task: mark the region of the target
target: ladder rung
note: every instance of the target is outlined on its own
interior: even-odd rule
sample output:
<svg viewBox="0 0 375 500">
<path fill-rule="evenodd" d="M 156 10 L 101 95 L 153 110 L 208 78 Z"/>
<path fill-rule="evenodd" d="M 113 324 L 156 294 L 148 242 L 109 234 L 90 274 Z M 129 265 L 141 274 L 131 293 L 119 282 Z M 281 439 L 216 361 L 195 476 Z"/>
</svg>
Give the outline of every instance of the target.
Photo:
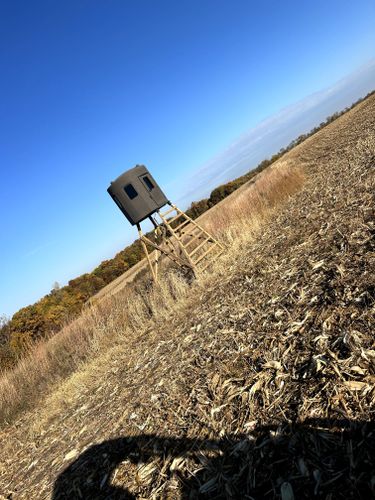
<svg viewBox="0 0 375 500">
<path fill-rule="evenodd" d="M 180 231 L 181 236 L 184 237 L 191 236 L 189 237 L 195 236 L 194 231 L 199 228 L 195 227 L 191 228 L 189 227 L 186 231 L 186 233 L 184 230 Z"/>
<path fill-rule="evenodd" d="M 212 251 L 212 249 L 216 248 L 217 246 L 216 244 L 212 244 L 208 249 L 208 250 L 201 255 L 200 255 L 196 261 L 193 261 L 194 265 L 198 264 L 208 253 Z"/>
<path fill-rule="evenodd" d="M 192 221 L 189 220 L 185 220 L 185 221 L 175 228 L 173 228 L 175 232 L 179 230 L 186 225 Z"/>
<path fill-rule="evenodd" d="M 172 212 L 177 210 L 173 207 L 172 207 L 163 214 L 164 213 L 160 213 L 161 216 L 164 217 L 171 213 Z"/>
<path fill-rule="evenodd" d="M 203 233 L 201 233 L 203 232 L 199 233 L 195 235 L 191 234 L 192 237 L 193 235 L 192 239 L 191 239 L 185 244 L 185 248 L 187 247 L 193 242 L 197 239 L 200 238 Z M 189 234 L 187 233 L 183 236 L 189 236 Z M 196 229 L 195 227 L 194 229 Z"/>
<path fill-rule="evenodd" d="M 183 234 L 188 235 L 189 235 L 193 236 L 196 229 L 197 231 L 197 228 L 200 232 L 199 227 L 191 225 L 193 226 L 189 227 L 185 233 L 183 231 Z"/>
<path fill-rule="evenodd" d="M 167 221 L 169 225 L 170 224 L 173 223 L 173 222 L 185 214 L 181 213 L 179 213 L 179 214 L 175 216 L 171 219 Z"/>
<path fill-rule="evenodd" d="M 192 257 L 204 244 L 208 242 L 210 238 L 208 238 L 204 239 L 190 254 L 190 257 Z"/>
<path fill-rule="evenodd" d="M 185 238 L 187 233 L 178 233 L 174 228 L 173 231 L 173 237 L 177 239 L 177 240 L 182 242 L 183 240 L 183 238 Z"/>
</svg>

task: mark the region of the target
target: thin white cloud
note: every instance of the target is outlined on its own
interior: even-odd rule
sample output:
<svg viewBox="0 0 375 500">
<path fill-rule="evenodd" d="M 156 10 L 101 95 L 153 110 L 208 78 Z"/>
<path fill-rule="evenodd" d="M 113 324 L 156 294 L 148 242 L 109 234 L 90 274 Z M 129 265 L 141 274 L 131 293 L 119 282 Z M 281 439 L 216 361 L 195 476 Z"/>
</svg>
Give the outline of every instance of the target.
<svg viewBox="0 0 375 500">
<path fill-rule="evenodd" d="M 176 192 L 178 204 L 185 205 L 206 195 L 216 186 L 248 171 L 263 159 L 279 150 L 299 135 L 307 132 L 317 125 L 330 114 L 344 108 L 368 92 L 375 88 L 375 58 L 366 64 L 328 88 L 318 91 L 291 105 L 286 107 L 260 123 L 254 128 L 246 132 L 224 150 L 209 161 L 178 182 L 180 187 L 177 187 L 177 180 L 170 183 L 171 191 Z"/>
<path fill-rule="evenodd" d="M 46 248 L 54 244 L 56 242 L 53 241 L 42 244 L 33 248 L 21 256 L 24 258 L 29 258 L 44 250 Z"/>
</svg>

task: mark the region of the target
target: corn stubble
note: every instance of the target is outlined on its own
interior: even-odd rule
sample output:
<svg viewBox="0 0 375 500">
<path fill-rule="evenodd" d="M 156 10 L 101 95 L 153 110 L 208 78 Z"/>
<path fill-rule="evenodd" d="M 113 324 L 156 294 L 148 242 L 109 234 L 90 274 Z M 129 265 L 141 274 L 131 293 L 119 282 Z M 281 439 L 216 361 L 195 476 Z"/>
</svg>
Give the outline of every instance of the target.
<svg viewBox="0 0 375 500">
<path fill-rule="evenodd" d="M 189 285 L 170 268 L 159 288 L 150 288 L 146 280 L 100 302 L 49 342 L 39 346 L 31 358 L 1 380 L 2 418 L 9 419 L 37 400 L 36 391 L 46 394 L 43 405 L 19 417 L 2 431 L 0 484 L 5 495 L 12 493 L 14 498 L 61 498 L 125 498 L 174 498 L 370 498 L 375 488 L 375 433 L 373 422 L 375 390 L 374 287 L 375 97 L 370 98 L 284 156 L 251 183 L 210 211 L 201 223 L 228 244 L 226 253 L 198 280 Z M 27 390 L 32 403 L 25 403 Z"/>
</svg>

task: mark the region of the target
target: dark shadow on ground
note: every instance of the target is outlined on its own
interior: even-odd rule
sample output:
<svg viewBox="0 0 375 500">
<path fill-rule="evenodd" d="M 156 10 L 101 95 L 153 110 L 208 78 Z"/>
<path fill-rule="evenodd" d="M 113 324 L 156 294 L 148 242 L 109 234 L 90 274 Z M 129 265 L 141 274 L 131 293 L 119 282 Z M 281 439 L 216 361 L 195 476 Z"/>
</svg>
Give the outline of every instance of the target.
<svg viewBox="0 0 375 500">
<path fill-rule="evenodd" d="M 300 424 L 286 424 L 257 427 L 246 434 L 213 439 L 176 438 L 142 434 L 134 437 L 122 437 L 106 441 L 90 447 L 60 474 L 54 485 L 53 500 L 95 499 L 99 500 L 148 498 L 153 490 L 160 486 L 154 498 L 180 498 L 185 499 L 202 498 L 280 498 L 284 500 L 322 498 L 329 500 L 338 498 L 369 499 L 375 497 L 375 425 L 369 422 L 351 422 L 347 420 L 331 420 L 313 419 Z M 139 470 L 140 464 L 144 464 L 143 469 Z"/>
</svg>

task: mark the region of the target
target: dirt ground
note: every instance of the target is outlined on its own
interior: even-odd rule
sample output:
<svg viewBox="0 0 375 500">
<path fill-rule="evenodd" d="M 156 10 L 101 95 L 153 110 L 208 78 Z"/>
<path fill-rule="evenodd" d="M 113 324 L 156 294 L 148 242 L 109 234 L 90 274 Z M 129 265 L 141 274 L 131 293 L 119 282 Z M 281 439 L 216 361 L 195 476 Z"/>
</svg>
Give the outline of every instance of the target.
<svg viewBox="0 0 375 500">
<path fill-rule="evenodd" d="M 303 190 L 291 198 L 256 238 L 238 246 L 206 281 L 192 286 L 191 294 L 167 321 L 160 320 L 138 336 L 113 349 L 74 375 L 48 400 L 45 407 L 26 415 L 0 433 L 0 493 L 8 499 L 217 498 L 279 498 L 286 500 L 305 498 L 373 498 L 375 494 L 375 364 L 374 315 L 375 273 L 374 218 L 375 169 L 375 95 L 288 153 L 282 160 L 304 168 L 308 179 Z"/>
</svg>

